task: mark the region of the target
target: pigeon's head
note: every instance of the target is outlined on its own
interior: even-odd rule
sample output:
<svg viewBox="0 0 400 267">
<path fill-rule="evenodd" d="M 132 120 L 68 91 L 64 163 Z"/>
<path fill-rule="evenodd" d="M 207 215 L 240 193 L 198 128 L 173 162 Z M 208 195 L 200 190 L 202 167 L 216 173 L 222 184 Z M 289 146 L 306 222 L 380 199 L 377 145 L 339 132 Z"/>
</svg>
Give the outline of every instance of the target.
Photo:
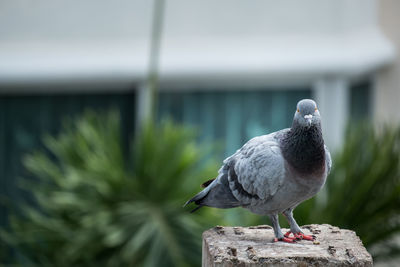
<svg viewBox="0 0 400 267">
<path fill-rule="evenodd" d="M 296 111 L 294 116 L 294 120 L 293 122 L 298 126 L 302 127 L 309 128 L 312 126 L 320 125 L 320 115 L 316 104 L 314 100 L 308 99 L 304 99 L 298 102 Z"/>
</svg>

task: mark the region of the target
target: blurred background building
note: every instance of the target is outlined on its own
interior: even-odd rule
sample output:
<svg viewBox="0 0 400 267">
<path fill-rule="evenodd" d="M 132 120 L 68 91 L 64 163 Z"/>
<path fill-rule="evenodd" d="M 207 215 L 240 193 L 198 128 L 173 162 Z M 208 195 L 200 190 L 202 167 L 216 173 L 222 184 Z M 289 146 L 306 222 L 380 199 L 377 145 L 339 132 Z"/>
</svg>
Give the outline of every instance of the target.
<svg viewBox="0 0 400 267">
<path fill-rule="evenodd" d="M 160 86 L 158 96 L 158 117 L 172 117 L 176 121 L 198 127 L 201 141 L 222 143 L 225 156 L 233 152 L 251 137 L 290 126 L 297 101 L 303 98 L 315 98 L 322 113 L 325 139 L 333 151 L 340 146 L 346 125 L 350 119 L 400 120 L 397 109 L 400 98 L 400 62 L 395 53 L 400 42 L 399 0 L 379 0 L 227 1 L 186 1 L 166 0 L 163 16 L 158 66 Z M 119 109 L 123 119 L 125 136 L 134 132 L 136 121 L 146 113 L 148 98 L 146 81 L 149 69 L 154 1 L 121 0 L 117 1 L 91 0 L 82 1 L 16 0 L 2 0 L 0 7 L 0 194 L 16 196 L 15 179 L 24 174 L 21 164 L 21 156 L 40 146 L 40 138 L 45 133 L 57 133 L 63 117 L 79 113 L 86 108 L 106 109 L 112 107 Z M 4 224 L 4 209 L 0 218 Z"/>
</svg>

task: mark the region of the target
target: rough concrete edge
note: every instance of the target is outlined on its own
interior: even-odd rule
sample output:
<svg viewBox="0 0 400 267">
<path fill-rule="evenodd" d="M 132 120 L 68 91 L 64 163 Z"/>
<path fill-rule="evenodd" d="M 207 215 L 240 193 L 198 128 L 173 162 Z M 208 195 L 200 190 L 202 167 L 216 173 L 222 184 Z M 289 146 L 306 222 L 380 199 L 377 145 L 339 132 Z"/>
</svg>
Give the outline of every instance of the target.
<svg viewBox="0 0 400 267">
<path fill-rule="evenodd" d="M 363 261 L 365 261 L 365 264 L 370 262 L 372 267 L 373 263 L 373 259 L 372 256 L 368 251 L 364 245 L 361 239 L 354 230 L 343 228 L 342 228 L 325 223 L 326 224 L 309 224 L 301 226 L 300 228 L 305 228 L 311 231 L 312 232 L 315 225 L 318 225 L 325 226 L 333 230 L 335 230 L 337 229 L 343 232 L 347 232 L 349 234 L 353 235 L 355 239 L 355 241 L 359 243 L 361 245 L 358 247 L 362 248 L 362 251 L 360 251 L 364 256 L 368 260 L 362 260 L 358 259 L 358 260 Z"/>
<path fill-rule="evenodd" d="M 348 229 L 344 229 L 328 224 L 319 224 L 330 228 L 335 229 L 352 234 L 355 238 L 355 241 L 359 243 L 363 251 L 359 251 L 366 257 L 364 259 L 360 258 L 355 255 L 349 254 L 350 259 L 344 265 L 344 261 L 339 261 L 333 257 L 328 257 L 312 258 L 295 256 L 286 258 L 287 259 L 277 258 L 273 259 L 260 257 L 256 262 L 242 262 L 240 266 L 258 266 L 266 264 L 276 264 L 287 263 L 313 265 L 318 264 L 325 266 L 322 264 L 331 264 L 343 266 L 373 266 L 373 259 L 371 255 L 365 247 L 362 241 L 355 231 Z M 225 263 L 229 266 L 234 266 L 238 258 L 226 258 L 226 257 L 215 259 L 211 259 L 211 251 L 207 249 L 211 247 L 206 242 L 207 237 L 209 237 L 215 232 L 218 234 L 224 234 L 224 228 L 234 228 L 239 226 L 221 226 L 217 225 L 204 231 L 202 235 L 203 242 L 202 243 L 203 247 L 202 252 L 202 267 L 215 266 L 213 267 L 222 266 L 226 266 Z M 301 228 L 305 228 L 311 230 L 316 224 L 301 225 Z M 204 265 L 205 257 L 204 251 L 208 253 L 209 265 Z M 256 228 L 261 227 L 265 228 L 266 224 L 260 226 L 240 227 L 245 228 Z M 351 256 L 355 258 L 357 262 L 356 264 L 351 260 Z M 270 226 L 267 227 L 272 229 Z"/>
</svg>

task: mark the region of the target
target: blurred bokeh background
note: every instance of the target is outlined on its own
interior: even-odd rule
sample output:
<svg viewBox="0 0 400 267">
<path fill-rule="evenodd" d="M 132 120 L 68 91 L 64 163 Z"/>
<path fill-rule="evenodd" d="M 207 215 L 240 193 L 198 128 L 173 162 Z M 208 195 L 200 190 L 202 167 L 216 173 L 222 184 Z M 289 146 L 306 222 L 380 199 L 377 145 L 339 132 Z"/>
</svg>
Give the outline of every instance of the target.
<svg viewBox="0 0 400 267">
<path fill-rule="evenodd" d="M 5 265 L 18 264 L 24 266 L 199 266 L 201 258 L 201 231 L 218 224 L 233 225 L 266 224 L 268 220 L 239 209 L 229 210 L 203 209 L 192 215 L 181 205 L 200 188 L 198 184 L 215 176 L 220 162 L 251 138 L 290 126 L 297 101 L 303 98 L 315 98 L 322 114 L 324 138 L 334 157 L 334 169 L 323 192 L 297 208 L 294 214 L 300 223 L 329 223 L 357 231 L 378 265 L 395 266 L 400 250 L 400 115 L 398 108 L 400 97 L 400 59 L 398 55 L 400 43 L 400 2 L 395 0 L 346 0 L 256 1 L 98 0 L 1 0 L 0 8 L 0 262 Z"/>
</svg>

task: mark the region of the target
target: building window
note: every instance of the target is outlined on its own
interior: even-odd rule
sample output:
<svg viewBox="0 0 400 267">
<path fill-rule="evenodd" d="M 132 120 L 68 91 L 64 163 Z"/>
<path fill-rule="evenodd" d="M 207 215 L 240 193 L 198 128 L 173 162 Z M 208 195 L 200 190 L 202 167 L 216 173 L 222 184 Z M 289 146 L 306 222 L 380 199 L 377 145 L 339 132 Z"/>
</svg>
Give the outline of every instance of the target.
<svg viewBox="0 0 400 267">
<path fill-rule="evenodd" d="M 372 113 L 371 97 L 372 85 L 371 81 L 365 81 L 352 85 L 350 89 L 350 108 L 351 120 L 356 121 L 364 120 L 370 118 Z"/>
</svg>

